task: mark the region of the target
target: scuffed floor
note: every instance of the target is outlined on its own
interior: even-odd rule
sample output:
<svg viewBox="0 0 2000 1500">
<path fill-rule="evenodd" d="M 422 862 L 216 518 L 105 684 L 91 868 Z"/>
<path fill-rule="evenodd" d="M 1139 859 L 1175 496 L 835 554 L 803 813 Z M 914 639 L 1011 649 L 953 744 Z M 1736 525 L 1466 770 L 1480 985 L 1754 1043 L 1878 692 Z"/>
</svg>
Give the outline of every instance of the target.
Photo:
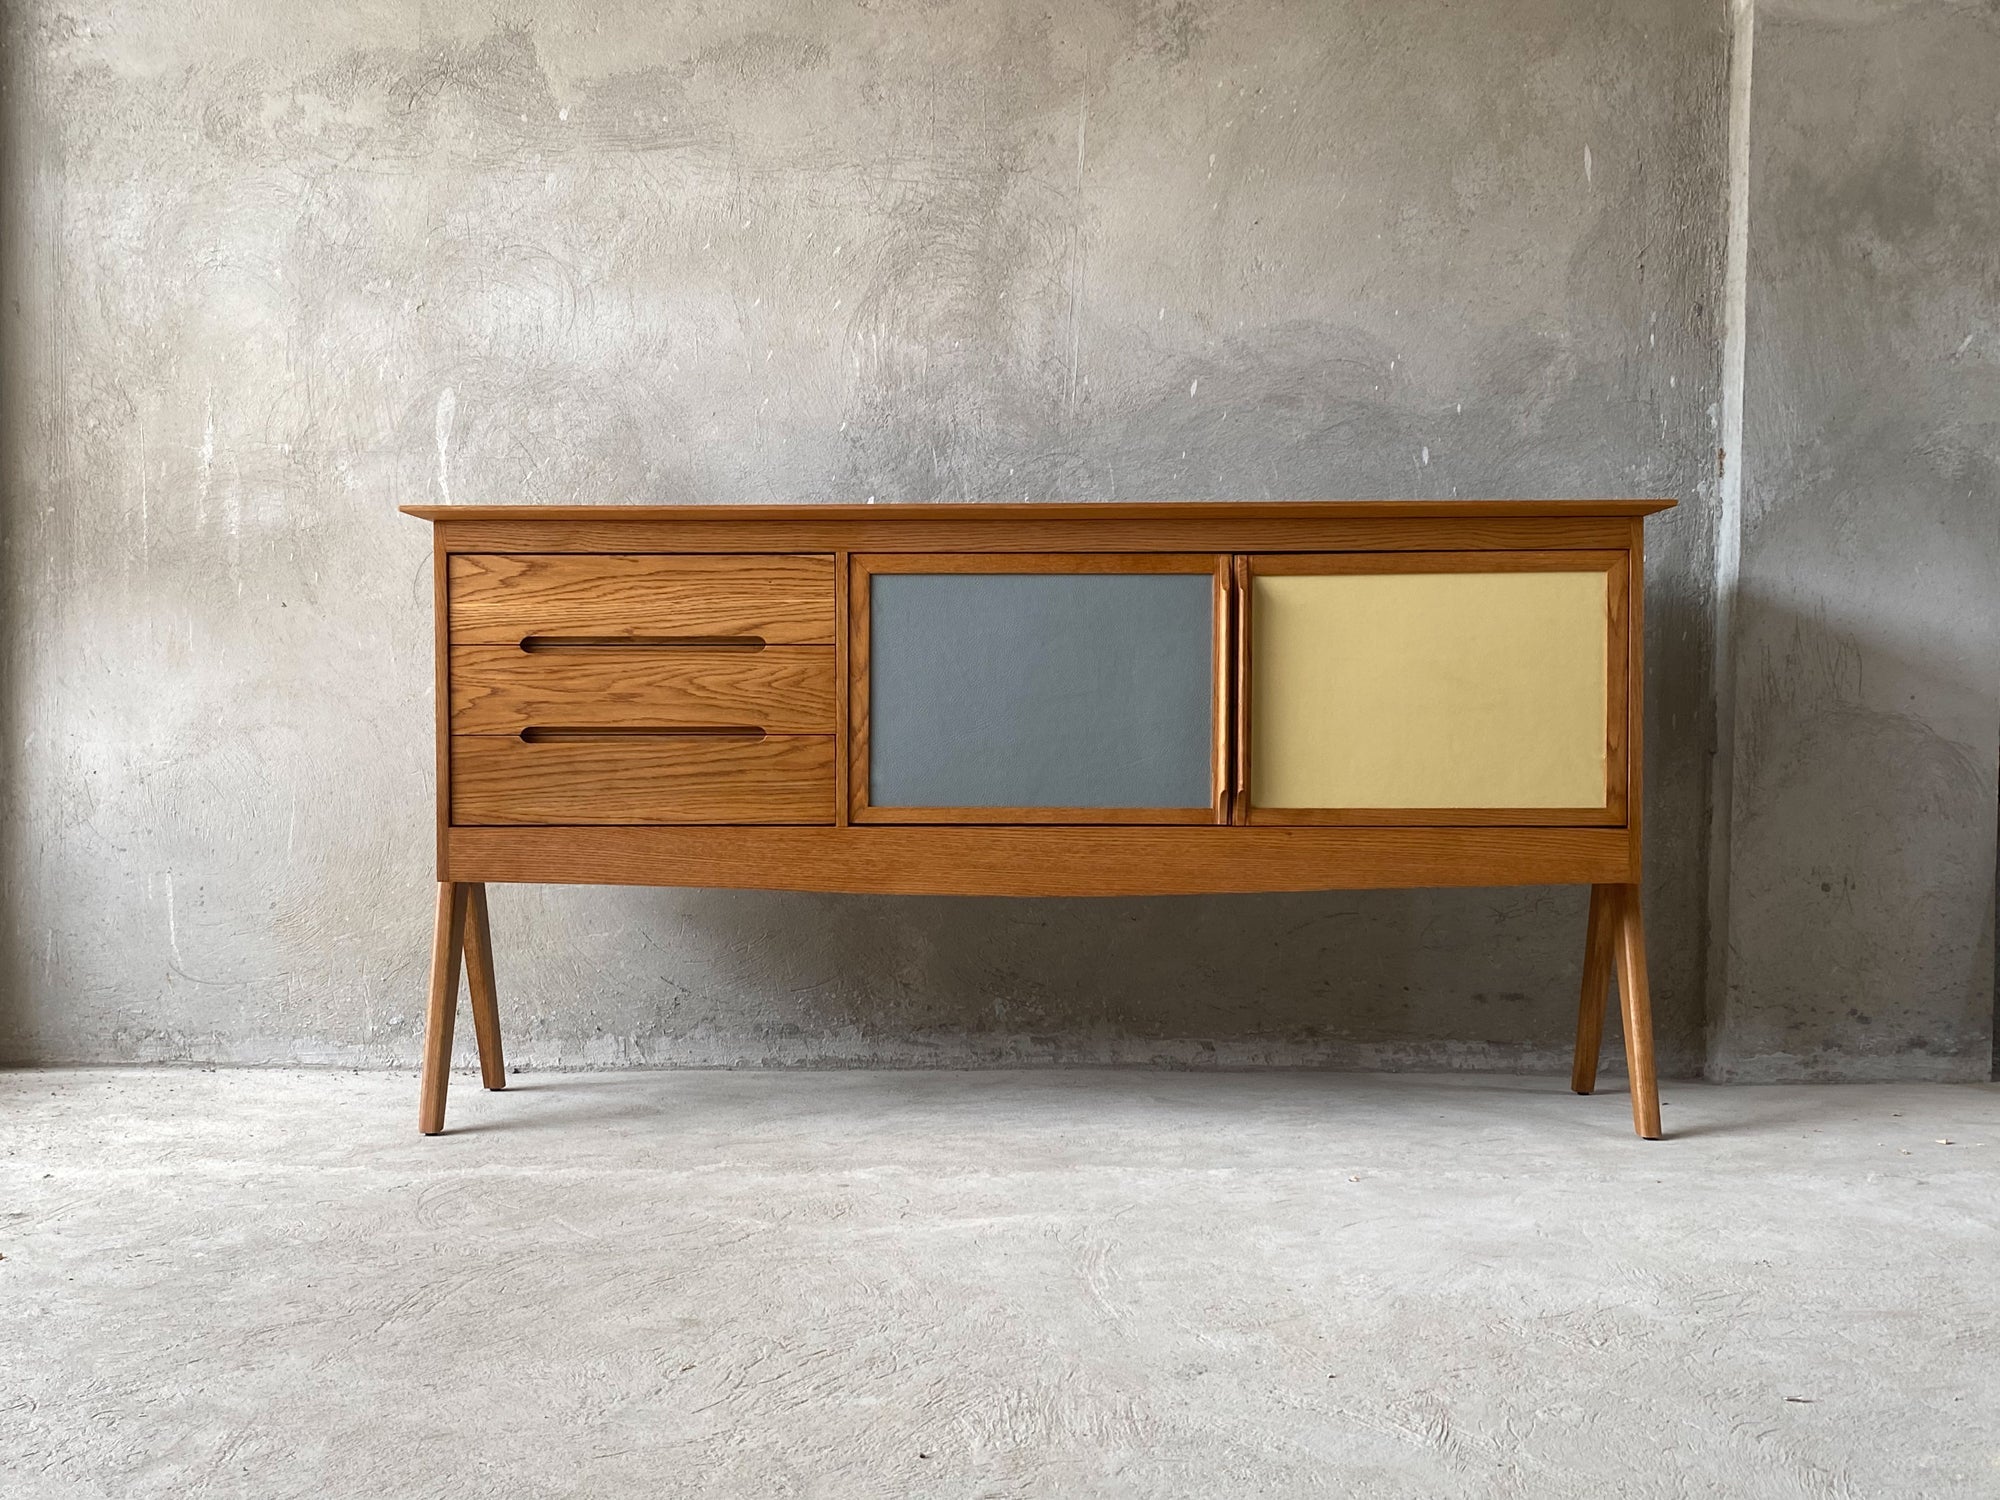
<svg viewBox="0 0 2000 1500">
<path fill-rule="evenodd" d="M 491 1096 L 457 1077 L 448 1136 L 418 1138 L 410 1075 L 146 1070 L 0 1073 L 0 1491 L 12 1500 L 57 1496 L 445 1497 L 799 1496 L 1994 1497 L 2000 1483 L 2000 1091 L 1988 1087 L 1667 1088 L 1667 1142 L 1635 1142 L 1622 1092 L 1578 1100 L 1544 1079 L 1142 1072 L 543 1075 Z"/>
</svg>

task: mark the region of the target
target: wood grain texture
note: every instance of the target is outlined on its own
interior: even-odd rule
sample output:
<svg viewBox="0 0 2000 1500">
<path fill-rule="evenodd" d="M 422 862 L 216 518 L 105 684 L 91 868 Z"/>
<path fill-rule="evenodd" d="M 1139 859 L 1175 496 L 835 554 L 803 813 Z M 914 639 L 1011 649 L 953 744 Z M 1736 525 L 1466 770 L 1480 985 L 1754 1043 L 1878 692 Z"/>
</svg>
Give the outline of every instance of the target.
<svg viewBox="0 0 2000 1500">
<path fill-rule="evenodd" d="M 1619 829 L 1467 829 L 1227 828 L 1201 825 L 1181 827 L 1114 827 L 454 828 L 449 833 L 449 867 L 460 879 L 715 887 L 895 894 L 1014 896 L 1111 896 L 1620 882 L 1630 877 L 1627 842 Z"/>
<path fill-rule="evenodd" d="M 842 793 L 847 823 L 862 820 L 868 808 L 868 748 L 870 729 L 871 612 L 867 565 L 863 559 L 849 555 L 846 628 L 847 650 L 846 698 L 847 708 L 846 749 L 847 777 Z"/>
<path fill-rule="evenodd" d="M 1160 552 L 1113 554 L 1100 552 L 1026 553 L 873 553 L 860 557 L 863 575 L 898 573 L 950 574 L 1056 574 L 1060 575 L 1201 574 L 1214 572 L 1219 564 L 1215 554 Z"/>
<path fill-rule="evenodd" d="M 1627 699 L 1628 857 L 1633 874 L 1620 895 L 1618 937 L 1616 952 L 1621 1010 L 1631 1087 L 1635 1130 L 1643 1139 L 1659 1139 L 1662 1134 L 1656 1078 L 1650 1000 L 1650 979 L 1643 924 L 1641 873 L 1643 862 L 1643 762 L 1644 682 L 1643 517 L 1628 520 L 1630 584 L 1627 615 L 1628 687 Z"/>
<path fill-rule="evenodd" d="M 1617 932 L 1616 969 L 1635 1132 L 1643 1139 L 1659 1139 L 1662 1135 L 1655 1066 L 1649 980 L 1640 890 L 1637 884 L 1625 884 L 1616 898 Z"/>
<path fill-rule="evenodd" d="M 917 825 L 1096 825 L 1111 826 L 1154 825 L 1214 825 L 1219 821 L 1213 807 L 1169 807 L 1113 808 L 1052 806 L 886 807 L 867 806 L 850 809 L 850 823 L 862 826 Z"/>
<path fill-rule="evenodd" d="M 769 644 L 833 644 L 835 590 L 831 556 L 740 556 L 455 554 L 448 561 L 452 644 L 517 644 L 532 636 L 754 638 Z"/>
<path fill-rule="evenodd" d="M 1343 516 L 1282 515 L 1268 519 L 1226 514 L 1240 507 L 1173 507 L 1184 514 L 1157 519 L 1103 515 L 1062 519 L 1036 515 L 1000 518 L 971 505 L 944 508 L 953 514 L 918 520 L 891 516 L 892 507 L 867 507 L 864 514 L 843 519 L 829 506 L 808 519 L 788 520 L 756 515 L 729 520 L 620 521 L 609 506 L 591 520 L 536 519 L 546 513 L 525 507 L 513 518 L 484 521 L 448 520 L 437 522 L 438 542 L 449 553 L 736 554 L 752 552 L 1129 552 L 1142 550 L 1232 552 L 1613 548 L 1625 546 L 1628 524 L 1617 516 L 1572 513 L 1544 519 L 1459 517 L 1372 519 Z"/>
<path fill-rule="evenodd" d="M 850 820 L 850 762 L 853 740 L 850 722 L 850 684 L 852 641 L 850 597 L 851 579 L 851 555 L 844 550 L 835 553 L 835 588 L 836 622 L 834 699 L 835 703 L 835 822 L 844 827 Z"/>
<path fill-rule="evenodd" d="M 442 1131 L 445 1116 L 463 945 L 470 892 L 466 883 L 447 881 L 438 886 L 420 1085 L 419 1124 L 421 1134 L 434 1135 Z"/>
<path fill-rule="evenodd" d="M 1242 827 L 1250 823 L 1252 808 L 1250 793 L 1251 731 L 1249 711 L 1252 690 L 1250 585 L 1249 558 L 1238 554 L 1232 558 L 1232 613 L 1233 673 L 1231 710 L 1233 766 L 1230 822 Z"/>
<path fill-rule="evenodd" d="M 450 731 L 457 734 L 517 734 L 532 725 L 592 727 L 696 727 L 751 724 L 771 733 L 833 733 L 836 727 L 836 652 L 830 646 L 774 646 L 752 651 L 705 647 L 607 647 L 568 651 L 524 652 L 515 646 L 458 646 L 450 648 Z"/>
<path fill-rule="evenodd" d="M 1612 821 L 1624 824 L 1630 815 L 1632 796 L 1630 758 L 1628 748 L 1630 713 L 1630 651 L 1632 566 L 1628 558 L 1620 555 L 1607 572 L 1606 729 L 1606 809 Z"/>
<path fill-rule="evenodd" d="M 1233 670 L 1232 652 L 1233 580 L 1233 556 L 1223 552 L 1212 559 L 1214 581 L 1212 667 L 1212 699 L 1213 745 L 1211 775 L 1213 803 L 1212 822 L 1226 826 L 1231 820 L 1232 797 L 1231 754 L 1232 728 L 1231 701 Z"/>
<path fill-rule="evenodd" d="M 586 824 L 769 824 L 834 822 L 835 758 L 832 735 L 793 735 L 752 738 L 710 734 L 622 736 L 531 742 L 504 736 L 461 736 L 453 738 L 453 825 Z"/>
<path fill-rule="evenodd" d="M 1572 1091 L 1585 1096 L 1594 1091 L 1602 1044 L 1602 1029 L 1608 1002 L 1616 936 L 1618 885 L 1599 884 L 1591 886 L 1572 1075 Z"/>
<path fill-rule="evenodd" d="M 485 885 L 469 884 L 464 939 L 464 958 L 470 1007 L 474 1023 L 483 1086 L 489 1090 L 505 1089 L 506 1075 L 498 1010 L 497 987 Z"/>
<path fill-rule="evenodd" d="M 445 832 L 448 824 L 449 780 L 450 689 L 448 675 L 448 609 L 449 595 L 446 554 L 434 536 L 433 570 L 434 712 L 436 796 L 435 821 L 435 874 L 442 881 L 445 859 Z"/>
<path fill-rule="evenodd" d="M 1590 826 L 1624 826 L 1622 811 L 1606 807 L 1574 808 L 1462 808 L 1458 807 L 1412 808 L 1275 808 L 1251 806 L 1245 821 L 1254 826 L 1363 826 L 1386 827 L 1415 826 L 1529 826 L 1561 827 Z"/>
<path fill-rule="evenodd" d="M 1409 555 L 1386 551 L 1322 556 L 1285 554 L 1250 557 L 1251 576 L 1311 576 L 1331 574 L 1482 573 L 1607 571 L 1624 560 L 1624 552 L 1606 549 L 1580 550 L 1536 548 L 1525 549 L 1423 552 Z"/>
<path fill-rule="evenodd" d="M 1626 774 L 1626 818 L 1632 867 L 1636 873 L 1642 866 L 1643 778 L 1644 662 L 1643 518 L 1633 518 L 1628 523 L 1626 611 L 1626 740 L 1623 760 Z"/>
</svg>

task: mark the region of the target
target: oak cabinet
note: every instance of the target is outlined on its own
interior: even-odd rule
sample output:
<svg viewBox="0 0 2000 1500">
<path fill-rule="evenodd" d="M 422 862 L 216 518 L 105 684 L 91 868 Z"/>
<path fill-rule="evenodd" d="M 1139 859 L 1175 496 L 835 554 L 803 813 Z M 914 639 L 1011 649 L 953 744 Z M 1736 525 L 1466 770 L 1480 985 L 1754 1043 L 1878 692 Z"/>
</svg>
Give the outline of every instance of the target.
<svg viewBox="0 0 2000 1500">
<path fill-rule="evenodd" d="M 761 887 L 832 891 L 1085 896 L 1454 884 L 1584 883 L 1592 887 L 1573 1087 L 1592 1089 L 1609 973 L 1618 968 L 1637 1131 L 1658 1135 L 1639 905 L 1642 525 L 1656 500 L 1247 504 L 406 508 L 433 524 L 436 585 L 439 906 L 420 1125 L 441 1130 L 459 966 L 466 959 L 487 1085 L 504 1084 L 483 885 L 493 880 Z"/>
</svg>

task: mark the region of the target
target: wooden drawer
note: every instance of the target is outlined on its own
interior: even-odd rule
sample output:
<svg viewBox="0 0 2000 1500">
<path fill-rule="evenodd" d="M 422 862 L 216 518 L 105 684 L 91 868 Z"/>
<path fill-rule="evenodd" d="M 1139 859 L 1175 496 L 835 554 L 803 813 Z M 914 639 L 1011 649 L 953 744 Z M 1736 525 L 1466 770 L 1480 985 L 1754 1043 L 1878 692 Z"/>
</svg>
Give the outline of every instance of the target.
<svg viewBox="0 0 2000 1500">
<path fill-rule="evenodd" d="M 835 631 L 835 584 L 832 558 L 806 555 L 538 554 L 453 554 L 448 561 L 449 633 L 453 644 L 514 644 L 537 638 L 694 640 L 752 638 L 773 644 L 831 644 Z"/>
<path fill-rule="evenodd" d="M 749 650 L 709 647 L 616 646 L 525 651 L 516 646 L 454 646 L 450 653 L 451 731 L 456 734 L 517 734 L 529 728 L 678 728 L 748 726 L 773 734 L 831 734 L 836 726 L 836 658 L 832 647 L 780 646 Z"/>
<path fill-rule="evenodd" d="M 834 819 L 835 751 L 831 735 L 776 735 L 759 738 L 713 734 L 653 735 L 643 733 L 525 739 L 518 736 L 455 736 L 451 742 L 451 820 L 454 825 L 828 824 Z"/>
</svg>

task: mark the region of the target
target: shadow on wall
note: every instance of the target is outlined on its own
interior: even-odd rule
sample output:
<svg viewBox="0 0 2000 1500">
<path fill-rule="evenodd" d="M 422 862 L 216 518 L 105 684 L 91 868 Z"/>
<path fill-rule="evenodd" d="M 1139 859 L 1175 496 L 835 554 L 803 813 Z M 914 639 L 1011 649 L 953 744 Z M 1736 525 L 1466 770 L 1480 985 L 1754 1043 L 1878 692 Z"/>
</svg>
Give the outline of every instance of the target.
<svg viewBox="0 0 2000 1500">
<path fill-rule="evenodd" d="M 1958 738 L 1991 718 L 1977 664 L 1955 660 L 1910 617 L 1855 604 L 1804 612 L 1748 589 L 1739 606 L 1744 655 L 1739 670 L 1728 910 L 1730 946 L 1724 995 L 1717 996 L 1710 1074 L 1726 1080 L 1985 1077 L 1993 1068 L 1996 811 L 1994 747 Z M 1936 725 L 1902 709 L 1910 701 L 1967 705 L 1962 725 Z"/>
<path fill-rule="evenodd" d="M 27 191 L 32 180 L 17 108 L 0 107 L 0 876 L 0 1060 L 26 1054 L 27 1019 L 21 1012 L 28 987 L 24 956 L 28 949 L 20 918 L 22 903 L 14 886 L 26 866 L 20 846 L 26 822 L 25 793 L 19 762 L 29 643 L 20 605 L 28 596 L 21 577 L 29 565 L 19 544 L 21 515 L 31 496 L 28 406 L 20 395 L 29 365 L 30 326 L 43 303 L 29 293 L 43 254 L 25 235 Z M 0 16 L 0 100 L 17 100 L 24 70 L 15 16 Z"/>
<path fill-rule="evenodd" d="M 889 898 L 765 893 L 493 887 L 492 902 L 510 1061 L 532 1065 L 968 1066 L 1137 1063 L 1183 1067 L 1258 1065 L 1391 1068 L 1481 1067 L 1552 1073 L 1568 1069 L 1584 929 L 1583 889 L 1422 891 L 1130 899 Z M 578 1009 L 596 1017 L 597 1037 L 580 1049 L 571 1041 Z M 1699 1054 L 1680 1036 L 1673 1053 L 1679 1073 L 1699 1071 Z M 1605 1055 L 1616 1058 L 1615 1015 Z"/>
</svg>

